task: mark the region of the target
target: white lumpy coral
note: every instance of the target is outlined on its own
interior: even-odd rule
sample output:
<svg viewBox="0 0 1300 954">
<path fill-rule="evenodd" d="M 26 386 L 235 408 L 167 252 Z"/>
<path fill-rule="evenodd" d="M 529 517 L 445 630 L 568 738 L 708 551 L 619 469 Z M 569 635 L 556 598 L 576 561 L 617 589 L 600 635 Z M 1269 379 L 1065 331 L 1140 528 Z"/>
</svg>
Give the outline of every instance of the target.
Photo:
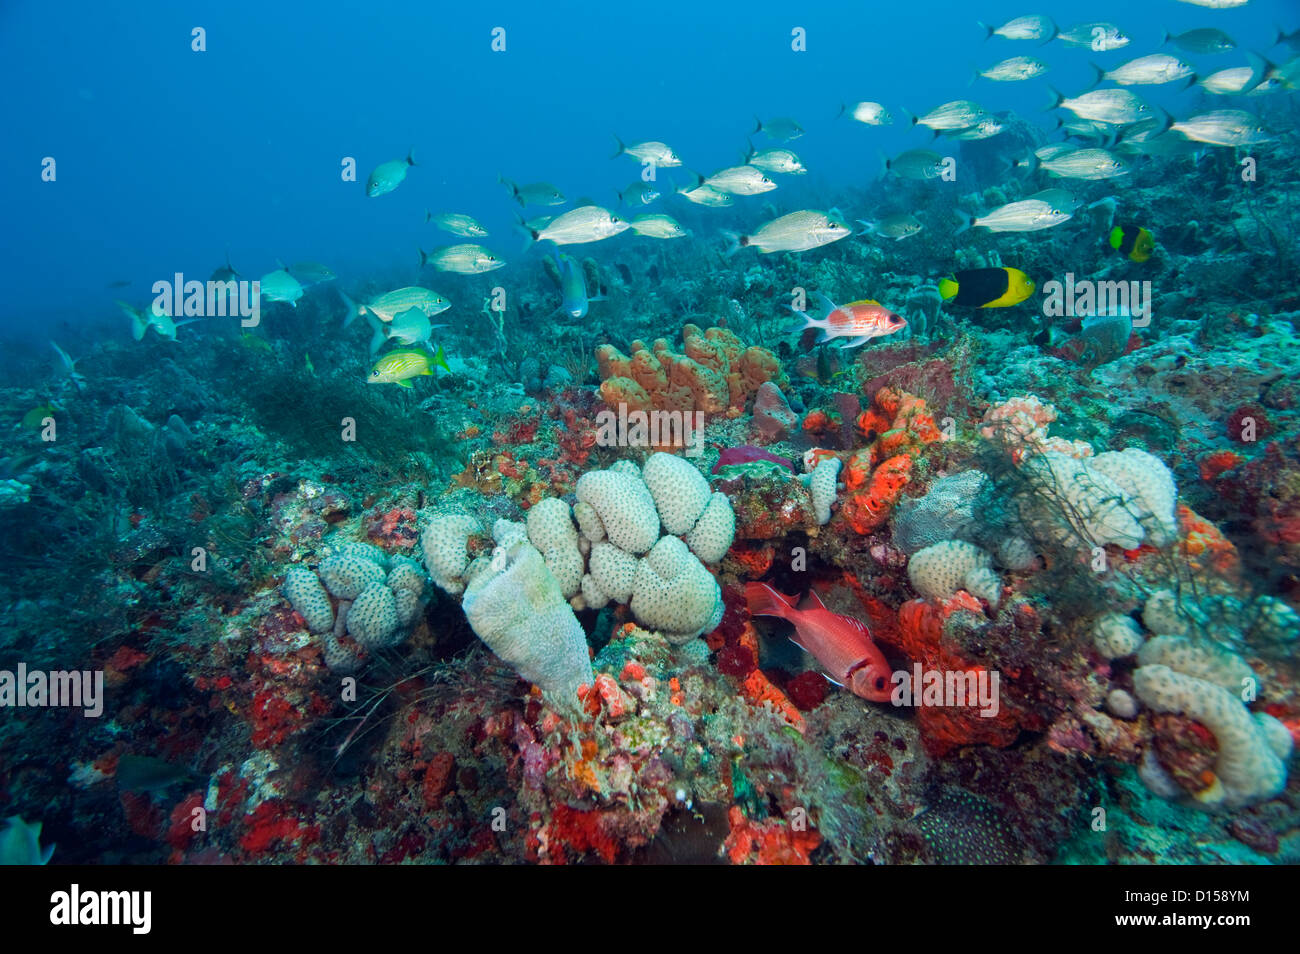
<svg viewBox="0 0 1300 954">
<path fill-rule="evenodd" d="M 717 563 L 725 556 L 734 540 L 736 524 L 734 511 L 728 498 L 723 493 L 713 493 L 706 507 L 695 524 L 686 534 L 685 540 L 690 550 L 704 563 Z"/>
<path fill-rule="evenodd" d="M 301 615 L 306 622 L 309 631 L 313 633 L 322 633 L 330 631 L 334 624 L 334 612 L 329 596 L 316 573 L 301 565 L 295 565 L 288 569 L 282 589 L 282 593 L 293 609 Z"/>
<path fill-rule="evenodd" d="M 1090 545 L 1117 545 L 1126 549 L 1136 548 L 1143 540 L 1144 530 L 1137 518 L 1125 505 L 1129 499 L 1121 487 L 1103 473 L 1091 470 L 1085 461 L 1054 451 L 1043 451 L 1028 457 L 1020 471 L 1029 479 L 1031 491 L 1020 496 L 1020 517 L 1027 525 L 1066 544 L 1082 541 Z"/>
<path fill-rule="evenodd" d="M 669 453 L 660 452 L 650 455 L 643 468 L 643 479 L 653 499 L 665 532 L 674 535 L 685 534 L 694 526 L 710 503 L 711 491 L 708 482 L 695 466 L 685 459 Z"/>
<path fill-rule="evenodd" d="M 384 581 L 386 574 L 383 566 L 369 558 L 366 552 L 349 548 L 340 548 L 320 563 L 318 571 L 321 580 L 332 595 L 340 599 L 355 600 L 371 583 Z"/>
<path fill-rule="evenodd" d="M 638 562 L 637 558 L 607 542 L 594 544 L 589 557 L 589 573 L 596 587 L 609 598 L 619 603 L 627 603 L 631 598 Z"/>
<path fill-rule="evenodd" d="M 966 541 L 950 540 L 934 544 L 915 553 L 908 562 L 908 574 L 914 588 L 925 598 L 945 600 L 950 599 L 961 589 L 983 598 L 996 608 L 1001 585 L 991 569 L 991 556 L 979 547 Z"/>
<path fill-rule="evenodd" d="M 472 628 L 498 657 L 526 679 L 565 703 L 576 704 L 577 689 L 594 681 L 584 632 L 539 551 L 525 540 L 509 537 L 510 547 L 501 547 L 492 557 L 480 557 L 472 566 L 462 605 Z"/>
<path fill-rule="evenodd" d="M 1274 797 L 1282 791 L 1287 780 L 1286 761 L 1290 754 L 1291 742 L 1289 734 L 1274 727 L 1272 717 L 1263 714 L 1253 715 L 1238 697 L 1220 686 L 1159 664 L 1140 666 L 1134 673 L 1134 692 L 1144 704 L 1157 712 L 1182 714 L 1206 726 L 1216 738 L 1218 750 L 1215 772 L 1217 784 L 1200 797 L 1203 802 L 1219 802 L 1228 807 L 1238 807 Z"/>
<path fill-rule="evenodd" d="M 400 624 L 397 603 L 393 592 L 383 581 L 376 581 L 367 585 L 352 603 L 347 614 L 347 632 L 359 645 L 368 650 L 386 647 L 393 644 L 393 638 L 396 634 L 400 639 Z"/>
<path fill-rule="evenodd" d="M 1181 636 L 1161 635 L 1152 639 L 1142 646 L 1138 654 L 1139 666 L 1164 665 L 1176 671 L 1218 686 L 1238 696 L 1246 689 L 1255 687 L 1257 679 L 1252 668 L 1236 654 L 1222 646 Z"/>
<path fill-rule="evenodd" d="M 558 498 L 545 498 L 530 508 L 526 522 L 528 539 L 542 554 L 548 567 L 557 580 L 566 599 L 572 597 L 579 591 L 584 568 L 584 559 L 578 543 L 578 533 L 571 519 L 569 506 Z"/>
<path fill-rule="evenodd" d="M 719 608 L 722 604 L 721 591 L 714 577 L 689 551 L 679 538 L 666 536 L 660 539 L 648 555 L 639 562 L 634 582 L 630 607 L 635 617 L 647 627 L 659 630 L 668 636 L 693 637 L 704 631 L 715 617 L 720 618 Z"/>
<path fill-rule="evenodd" d="M 631 553 L 640 554 L 650 549 L 659 537 L 660 523 L 654 499 L 638 473 L 628 473 L 626 468 L 612 469 L 603 471 L 589 471 L 579 478 L 576 488 L 576 499 L 591 506 L 599 516 L 601 523 L 610 542 Z"/>
<path fill-rule="evenodd" d="M 995 553 L 998 563 L 1005 568 L 1015 571 L 1024 571 L 1034 568 L 1037 564 L 1038 554 L 1032 544 L 1020 536 L 1013 535 L 1002 538 L 997 544 Z"/>
<path fill-rule="evenodd" d="M 1152 455 L 1135 447 L 1119 451 L 1113 451 L 1100 454 L 1087 461 L 1088 470 L 1108 476 L 1126 494 L 1125 507 L 1140 523 L 1146 534 L 1146 542 L 1158 547 L 1163 547 L 1176 540 L 1178 534 L 1177 507 L 1177 492 L 1173 475 L 1165 464 Z"/>
<path fill-rule="evenodd" d="M 812 500 L 815 517 L 819 525 L 823 525 L 830 521 L 832 506 L 837 498 L 838 484 L 838 475 L 842 467 L 842 462 L 839 458 L 829 457 L 821 460 L 810 474 L 805 474 L 801 479 L 808 486 Z"/>
<path fill-rule="evenodd" d="M 1117 659 L 1133 655 L 1143 646 L 1144 638 L 1140 628 L 1132 618 L 1122 613 L 1107 613 L 1097 619 L 1094 624 L 1092 632 L 1093 643 L 1098 652 L 1107 659 Z"/>
<path fill-rule="evenodd" d="M 455 595 L 464 590 L 464 575 L 469 565 L 468 542 L 470 537 L 483 531 L 476 518 L 463 514 L 441 514 L 430 519 L 421 533 L 420 543 L 426 569 L 436 585 L 448 594 Z"/>
</svg>

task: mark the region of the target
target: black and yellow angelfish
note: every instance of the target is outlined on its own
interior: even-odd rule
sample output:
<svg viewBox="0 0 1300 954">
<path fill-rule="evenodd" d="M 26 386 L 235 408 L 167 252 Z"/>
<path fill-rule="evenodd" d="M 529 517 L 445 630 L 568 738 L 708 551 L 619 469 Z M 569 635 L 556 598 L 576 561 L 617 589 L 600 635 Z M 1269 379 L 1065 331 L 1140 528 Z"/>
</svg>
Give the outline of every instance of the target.
<svg viewBox="0 0 1300 954">
<path fill-rule="evenodd" d="M 1109 243 L 1111 247 L 1117 250 L 1134 262 L 1146 262 L 1154 252 L 1155 244 L 1152 234 L 1146 229 L 1130 225 L 1116 225 L 1109 234 Z"/>
<path fill-rule="evenodd" d="M 1028 275 L 1019 269 L 1002 267 L 992 267 L 956 271 L 951 278 L 941 279 L 937 285 L 943 299 L 962 306 L 985 308 L 1009 307 L 1023 302 L 1035 292 L 1035 285 Z"/>
</svg>

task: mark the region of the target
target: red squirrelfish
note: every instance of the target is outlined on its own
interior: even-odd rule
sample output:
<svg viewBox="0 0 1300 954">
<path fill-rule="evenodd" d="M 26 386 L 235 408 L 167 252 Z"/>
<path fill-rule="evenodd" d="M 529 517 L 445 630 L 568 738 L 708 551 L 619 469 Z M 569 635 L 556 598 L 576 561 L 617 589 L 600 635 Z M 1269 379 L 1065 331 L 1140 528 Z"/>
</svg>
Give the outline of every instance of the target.
<svg viewBox="0 0 1300 954">
<path fill-rule="evenodd" d="M 823 675 L 837 685 L 846 686 L 857 696 L 875 702 L 889 702 L 892 692 L 892 672 L 865 625 L 854 617 L 833 612 L 826 608 L 814 591 L 810 594 L 813 606 L 803 610 L 796 608 L 795 599 L 785 597 L 764 583 L 751 582 L 746 585 L 746 597 L 751 615 L 775 616 L 792 623 L 796 629 L 795 643 L 815 657 L 825 670 Z"/>
<path fill-rule="evenodd" d="M 802 311 L 792 309 L 797 316 L 804 318 L 805 324 L 800 331 L 818 327 L 822 332 L 821 341 L 847 337 L 851 339 L 840 347 L 847 349 L 858 347 L 873 338 L 898 332 L 907 326 L 907 320 L 874 300 L 861 300 L 838 306 L 825 295 L 818 292 L 817 296 L 827 310 L 823 318 L 815 318 Z"/>
</svg>

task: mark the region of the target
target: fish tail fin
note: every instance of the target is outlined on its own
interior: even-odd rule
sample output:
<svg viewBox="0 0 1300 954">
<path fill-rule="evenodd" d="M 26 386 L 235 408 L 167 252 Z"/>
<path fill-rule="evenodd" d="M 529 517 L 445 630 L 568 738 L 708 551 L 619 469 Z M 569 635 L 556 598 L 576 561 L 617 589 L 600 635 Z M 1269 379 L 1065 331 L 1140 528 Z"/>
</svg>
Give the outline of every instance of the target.
<svg viewBox="0 0 1300 954">
<path fill-rule="evenodd" d="M 954 232 L 954 237 L 960 235 L 974 227 L 977 221 L 976 216 L 967 216 L 957 212 L 957 217 L 959 222 L 959 226 Z"/>
<path fill-rule="evenodd" d="M 439 344 L 436 353 L 431 361 L 431 366 L 440 366 L 450 374 L 450 369 L 446 359 L 445 352 L 441 344 Z"/>
<path fill-rule="evenodd" d="M 904 108 L 900 110 L 909 120 L 909 125 L 913 126 L 913 127 L 917 125 L 919 121 L 919 117 L 911 112 L 911 111 Z"/>
<path fill-rule="evenodd" d="M 1188 89 L 1199 81 L 1198 73 L 1192 72 L 1187 79 L 1185 84 L 1178 90 L 1180 92 Z"/>
<path fill-rule="evenodd" d="M 972 65 L 970 74 L 966 84 L 968 88 L 972 86 L 977 82 L 981 75 L 979 71 L 978 66 Z"/>
<path fill-rule="evenodd" d="M 789 328 L 789 332 L 801 335 L 808 330 L 813 328 L 818 329 L 820 333 L 817 340 L 823 342 L 830 340 L 829 325 L 825 318 L 817 318 L 804 311 L 797 309 L 792 306 L 788 306 L 793 314 L 804 321 L 802 325 L 797 323 Z"/>
<path fill-rule="evenodd" d="M 1040 47 L 1045 45 L 1050 42 L 1059 35 L 1059 27 L 1052 18 L 1048 17 L 1048 21 L 1051 26 L 1051 29 L 1046 36 L 1042 39 L 1038 45 Z"/>
<path fill-rule="evenodd" d="M 941 297 L 945 302 L 956 297 L 959 291 L 959 286 L 957 281 L 953 278 L 943 278 L 937 284 Z"/>
<path fill-rule="evenodd" d="M 767 584 L 760 582 L 748 582 L 745 588 L 745 592 L 748 608 L 751 615 L 773 616 L 788 620 L 792 619 L 792 613 L 796 612 L 793 599 L 784 596 Z"/>
<path fill-rule="evenodd" d="M 515 227 L 516 231 L 520 233 L 524 240 L 523 250 L 527 250 L 537 241 L 540 233 L 536 230 L 530 228 L 521 216 L 517 215 L 517 223 Z"/>
<path fill-rule="evenodd" d="M 383 346 L 387 340 L 387 335 L 383 323 L 370 314 L 366 314 L 365 317 L 366 322 L 373 332 L 370 344 L 370 353 L 373 357 Z"/>
<path fill-rule="evenodd" d="M 625 154 L 626 150 L 625 145 L 619 136 L 613 135 L 616 145 L 616 152 L 611 157 L 611 159 L 616 158 L 621 155 Z"/>
<path fill-rule="evenodd" d="M 413 166 L 417 165 L 414 156 L 414 147 L 412 147 L 408 150 L 408 154 L 406 158 L 406 161 L 409 166 Z"/>
<path fill-rule="evenodd" d="M 841 103 L 839 110 L 834 118 L 839 118 L 845 114 L 847 110 L 847 103 Z"/>
<path fill-rule="evenodd" d="M 747 149 L 742 164 L 748 164 L 757 151 L 751 140 L 747 138 Z"/>
<path fill-rule="evenodd" d="M 498 177 L 498 182 L 507 188 L 513 198 L 522 206 L 525 204 L 520 196 L 517 185 L 511 180 L 499 174 Z"/>
<path fill-rule="evenodd" d="M 1167 44 L 1171 41 L 1172 37 L 1169 31 L 1166 29 L 1162 31 L 1162 37 L 1161 41 L 1159 45 L 1163 46 Z"/>
<path fill-rule="evenodd" d="M 1160 123 L 1159 131 L 1154 135 L 1158 135 L 1169 130 L 1174 121 L 1172 115 L 1165 110 L 1158 106 L 1151 106 L 1156 112 L 1161 124 Z"/>
<path fill-rule="evenodd" d="M 354 320 L 365 312 L 364 307 L 358 305 L 356 301 L 340 289 L 339 293 L 343 300 L 346 308 L 342 326 L 346 328 Z"/>
<path fill-rule="evenodd" d="M 986 41 L 990 39 L 993 34 L 993 28 L 981 21 L 976 21 L 978 25 L 984 33 L 983 40 Z"/>
<path fill-rule="evenodd" d="M 1058 108 L 1061 106 L 1065 99 L 1064 95 L 1054 87 L 1048 84 L 1048 89 L 1054 100 L 1043 109 L 1047 111 Z"/>
<path fill-rule="evenodd" d="M 1025 158 L 1012 163 L 1012 169 L 1024 168 L 1032 172 L 1037 170 L 1041 164 L 1041 161 L 1036 154 L 1032 153 Z"/>
<path fill-rule="evenodd" d="M 429 255 L 422 248 L 418 248 L 420 261 L 420 267 L 423 267 L 427 265 L 429 259 Z"/>
<path fill-rule="evenodd" d="M 1092 71 L 1093 77 L 1091 81 L 1087 85 L 1084 89 L 1091 90 L 1101 83 L 1105 75 L 1105 70 L 1095 63 L 1089 62 L 1088 67 Z"/>
<path fill-rule="evenodd" d="M 149 325 L 141 313 L 137 313 L 132 316 L 132 334 L 135 341 L 141 341 L 144 337 Z"/>
<path fill-rule="evenodd" d="M 748 237 L 735 232 L 725 230 L 721 230 L 721 233 L 728 243 L 724 251 L 724 258 L 730 258 L 742 248 L 747 246 L 748 242 Z"/>
<path fill-rule="evenodd" d="M 857 220 L 863 227 L 862 231 L 857 233 L 858 237 L 871 234 L 875 232 L 876 228 L 874 224 L 865 220 Z"/>
<path fill-rule="evenodd" d="M 754 116 L 756 124 L 750 135 L 753 135 L 761 132 L 763 128 L 763 124 L 760 118 L 756 115 Z"/>
<path fill-rule="evenodd" d="M 430 210 L 426 209 L 426 216 L 425 220 L 426 224 L 432 221 L 432 214 Z"/>
</svg>

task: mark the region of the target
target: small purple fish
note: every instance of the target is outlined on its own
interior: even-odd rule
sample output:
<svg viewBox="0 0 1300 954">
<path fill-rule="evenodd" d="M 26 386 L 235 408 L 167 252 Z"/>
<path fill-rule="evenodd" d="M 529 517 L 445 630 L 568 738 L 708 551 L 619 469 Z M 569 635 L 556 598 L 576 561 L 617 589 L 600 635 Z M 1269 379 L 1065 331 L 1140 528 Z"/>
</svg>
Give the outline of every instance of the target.
<svg viewBox="0 0 1300 954">
<path fill-rule="evenodd" d="M 713 467 L 711 473 L 717 474 L 722 467 L 751 463 L 758 461 L 767 461 L 780 465 L 793 472 L 794 468 L 792 463 L 787 459 L 774 455 L 762 448 L 752 445 L 745 445 L 731 448 L 720 448 L 720 454 L 717 462 Z"/>
</svg>

